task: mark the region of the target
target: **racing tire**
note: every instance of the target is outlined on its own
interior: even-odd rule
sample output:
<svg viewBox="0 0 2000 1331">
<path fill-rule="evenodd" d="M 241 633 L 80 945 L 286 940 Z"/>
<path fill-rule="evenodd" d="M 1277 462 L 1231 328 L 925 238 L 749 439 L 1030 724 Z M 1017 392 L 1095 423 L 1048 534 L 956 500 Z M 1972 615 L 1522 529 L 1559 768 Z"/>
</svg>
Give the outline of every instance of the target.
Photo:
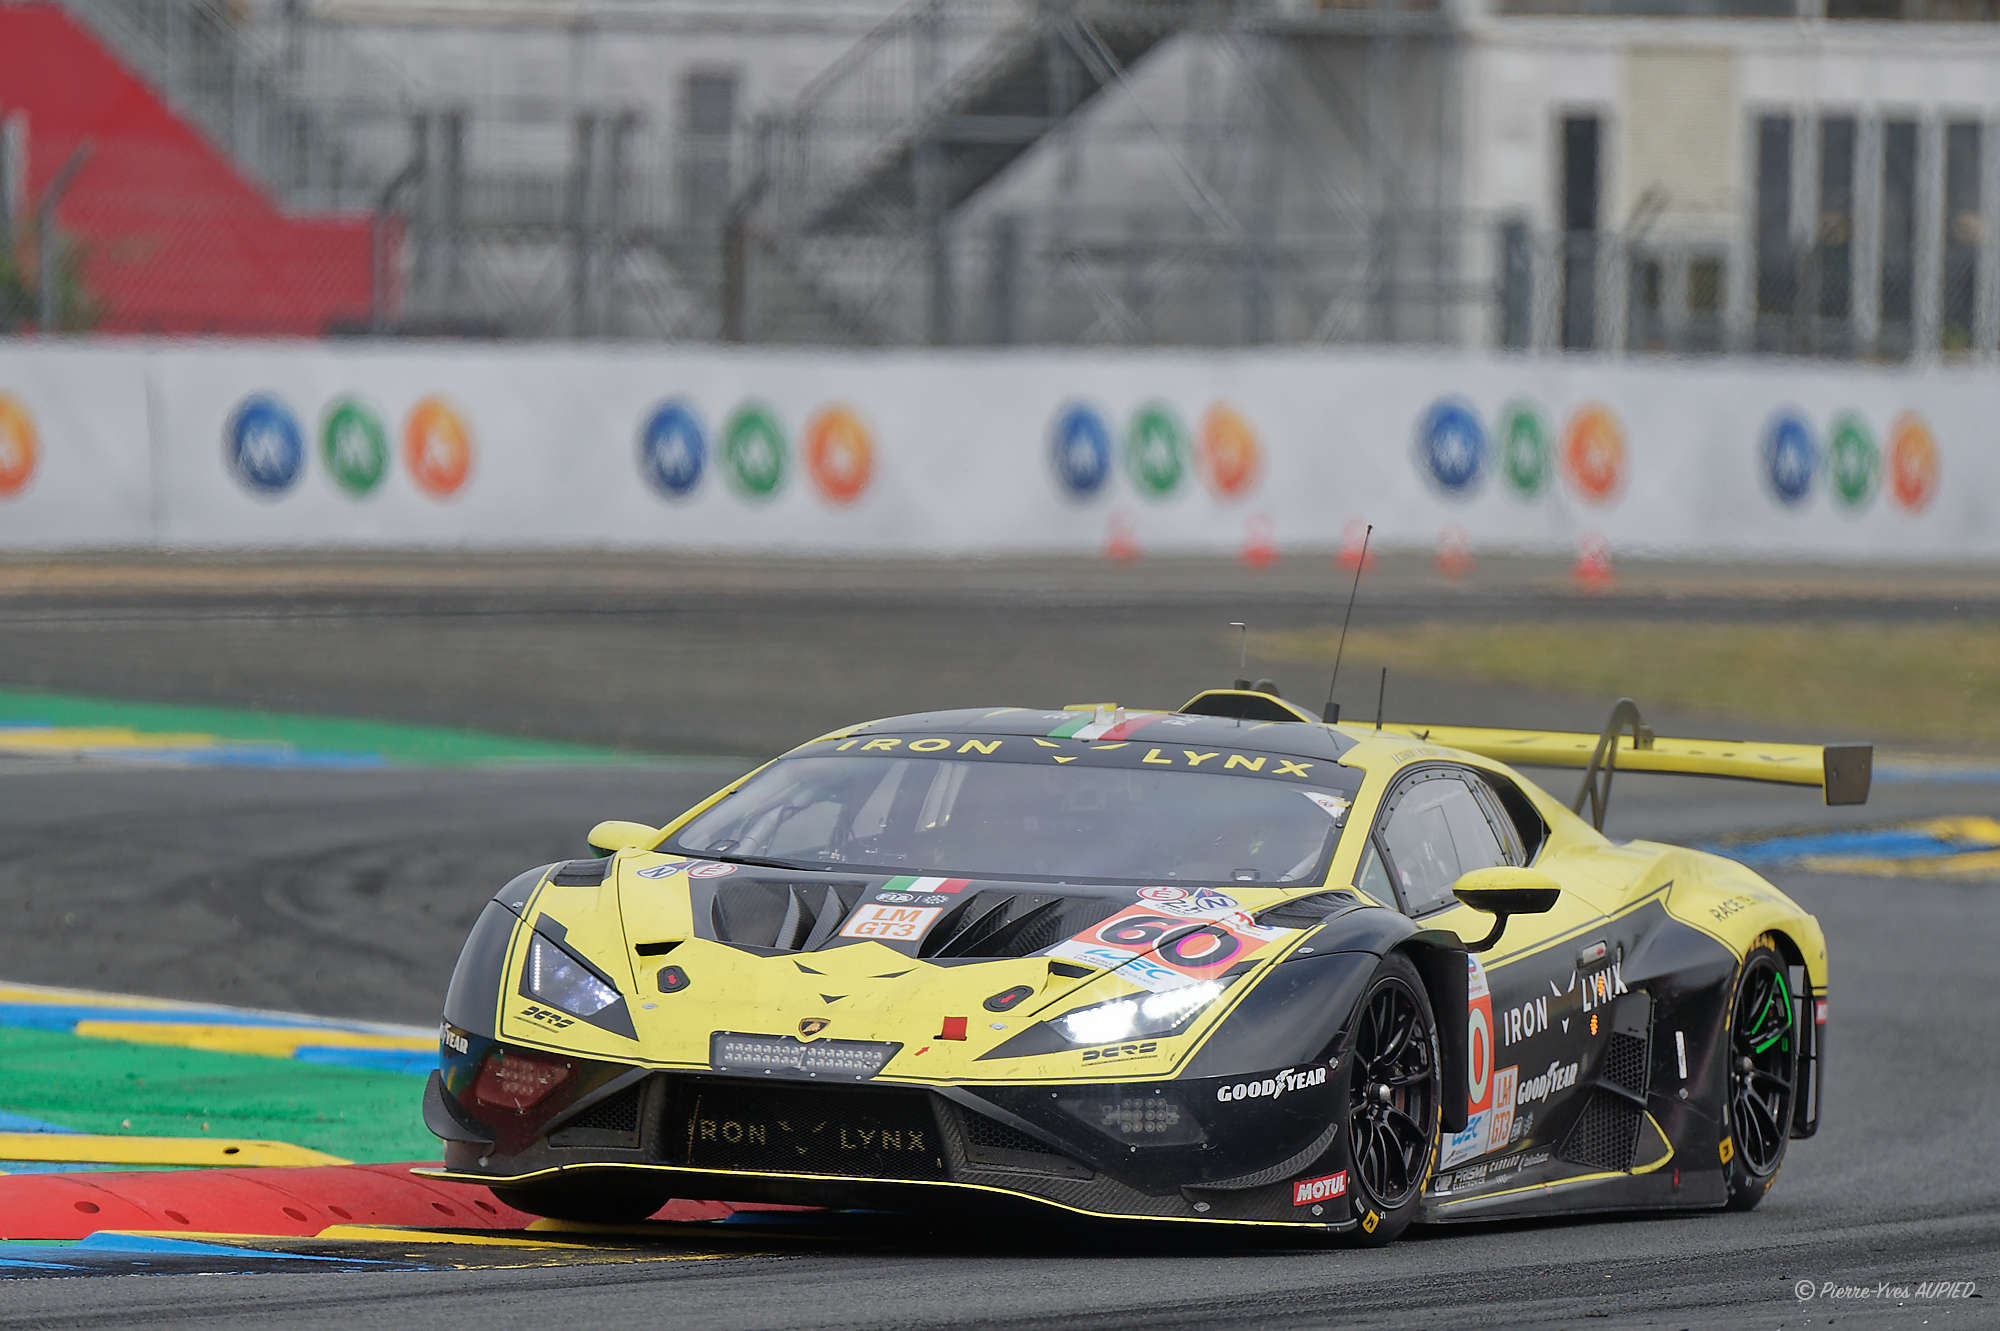
<svg viewBox="0 0 2000 1331">
<path fill-rule="evenodd" d="M 646 1220 L 672 1199 L 658 1189 L 603 1179 L 584 1177 L 510 1186 L 495 1186 L 490 1189 L 498 1201 L 517 1210 L 550 1219 L 589 1224 L 624 1225 Z"/>
<path fill-rule="evenodd" d="M 1351 1245 L 1373 1247 L 1391 1243 L 1416 1219 L 1436 1160 L 1441 1130 L 1442 1078 L 1437 1026 L 1429 996 L 1415 965 L 1401 952 L 1385 956 L 1356 1010 L 1354 1032 L 1345 1059 L 1342 1087 L 1350 1160 L 1350 1198 L 1358 1226 L 1344 1235 Z"/>
<path fill-rule="evenodd" d="M 1775 948 L 1775 938 L 1767 933 L 1758 938 L 1738 970 L 1730 1007 L 1724 1116 L 1727 1131 L 1722 1148 L 1729 1209 L 1748 1211 L 1763 1201 L 1783 1162 L 1796 1101 L 1799 1045 L 1797 1009 L 1791 989 L 1787 963 Z"/>
</svg>

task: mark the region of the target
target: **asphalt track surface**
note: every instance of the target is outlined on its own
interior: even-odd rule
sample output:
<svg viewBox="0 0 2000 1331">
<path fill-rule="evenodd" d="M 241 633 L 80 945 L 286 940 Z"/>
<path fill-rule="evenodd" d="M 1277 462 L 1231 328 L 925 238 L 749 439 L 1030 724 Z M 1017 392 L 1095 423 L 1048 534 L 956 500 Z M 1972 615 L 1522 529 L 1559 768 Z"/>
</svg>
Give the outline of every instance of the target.
<svg viewBox="0 0 2000 1331">
<path fill-rule="evenodd" d="M 438 1272 L 105 1277 L 8 1283 L 0 1300 L 0 1328 L 139 1323 L 221 1327 L 587 1326 L 762 1327 L 1565 1326 L 2000 1325 L 2000 1168 L 1993 1143 L 2000 1071 L 1986 1055 L 2000 998 L 2000 886 L 1777 873 L 1774 879 L 1822 918 L 1834 953 L 1828 1107 L 1819 1137 L 1796 1144 L 1768 1201 L 1755 1213 L 1433 1229 L 1374 1252 L 1120 1231 L 860 1224 L 815 1236 L 661 1234 L 645 1264 Z M 1130 597 L 1087 606 L 1003 597 L 957 603 L 924 590 L 812 602 L 750 586 L 686 608 L 563 603 L 482 612 L 343 589 L 337 609 L 267 590 L 120 607 L 70 593 L 1 607 L 0 685 L 380 715 L 681 751 L 756 753 L 842 719 L 938 702 L 1166 701 L 1232 673 L 1219 597 Z M 0 977 L 413 1022 L 431 1021 L 462 932 L 486 896 L 517 867 L 578 853 L 582 831 L 600 816 L 665 817 L 739 770 L 726 759 L 633 769 L 335 772 L 186 771 L 20 762 L 0 768 Z M 1678 839 L 1950 813 L 1995 813 L 1995 788 L 1966 782 L 1882 785 L 1867 810 L 1824 810 L 1802 792 L 1628 777 L 1617 782 L 1611 833 Z M 1595 727 L 1597 703 L 1392 680 L 1393 715 Z M 1926 1280 L 1976 1280 L 1987 1298 L 1962 1301 L 1797 1300 L 1799 1281 L 1869 1287 Z M 1258 604 L 1267 624 L 1326 620 L 1305 595 Z M 1575 607 L 1529 589 L 1507 613 L 1558 615 Z"/>
</svg>

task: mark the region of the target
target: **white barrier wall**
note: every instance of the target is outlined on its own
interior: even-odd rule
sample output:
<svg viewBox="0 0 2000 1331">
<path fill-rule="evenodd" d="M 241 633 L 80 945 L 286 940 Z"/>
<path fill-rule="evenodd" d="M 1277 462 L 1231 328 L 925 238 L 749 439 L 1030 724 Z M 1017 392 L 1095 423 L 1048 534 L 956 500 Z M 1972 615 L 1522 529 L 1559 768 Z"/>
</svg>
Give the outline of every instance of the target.
<svg viewBox="0 0 2000 1331">
<path fill-rule="evenodd" d="M 1353 523 L 1374 522 L 1380 543 L 1563 552 L 1600 539 L 1618 553 L 1907 559 L 2000 557 L 2000 381 L 1988 374 L 1757 362 L 1659 364 L 1343 352 L 1189 353 L 851 353 L 406 344 L 37 344 L 0 342 L 0 548 L 399 546 L 624 546 L 875 554 L 1096 551 L 1117 540 L 1157 553 L 1334 546 Z"/>
</svg>

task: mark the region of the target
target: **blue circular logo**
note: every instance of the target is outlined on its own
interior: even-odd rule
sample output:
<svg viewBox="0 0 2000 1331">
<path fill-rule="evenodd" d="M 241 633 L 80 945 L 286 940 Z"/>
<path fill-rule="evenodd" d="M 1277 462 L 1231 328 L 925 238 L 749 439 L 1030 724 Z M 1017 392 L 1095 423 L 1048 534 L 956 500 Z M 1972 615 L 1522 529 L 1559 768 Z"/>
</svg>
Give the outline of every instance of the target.
<svg viewBox="0 0 2000 1331">
<path fill-rule="evenodd" d="M 1479 480 L 1483 471 L 1487 446 L 1485 431 L 1471 405 L 1459 399 L 1442 399 L 1432 405 L 1419 424 L 1417 444 L 1422 463 L 1437 486 L 1448 494 L 1459 495 L 1468 492 Z"/>
<path fill-rule="evenodd" d="M 259 393 L 244 400 L 231 417 L 225 432 L 225 452 L 228 465 L 241 484 L 257 494 L 272 495 L 283 493 L 296 483 L 303 471 L 306 457 L 303 439 L 295 417 L 277 398 Z"/>
<path fill-rule="evenodd" d="M 642 473 L 655 489 L 668 498 L 683 498 L 697 486 L 705 468 L 707 449 L 704 429 L 694 411 L 680 400 L 671 400 L 659 406 L 648 419 L 640 435 L 639 457 Z"/>
<path fill-rule="evenodd" d="M 1818 466 L 1818 449 L 1810 427 L 1799 413 L 1786 409 L 1773 417 L 1766 431 L 1763 449 L 1767 478 L 1775 499 L 1787 506 L 1794 506 L 1803 501 L 1808 494 Z"/>
<path fill-rule="evenodd" d="M 1081 404 L 1070 404 L 1058 415 L 1051 433 L 1052 460 L 1060 481 L 1073 498 L 1090 498 L 1103 488 L 1110 474 L 1112 463 L 1112 443 L 1109 431 L 1101 415 L 1094 409 Z"/>
</svg>

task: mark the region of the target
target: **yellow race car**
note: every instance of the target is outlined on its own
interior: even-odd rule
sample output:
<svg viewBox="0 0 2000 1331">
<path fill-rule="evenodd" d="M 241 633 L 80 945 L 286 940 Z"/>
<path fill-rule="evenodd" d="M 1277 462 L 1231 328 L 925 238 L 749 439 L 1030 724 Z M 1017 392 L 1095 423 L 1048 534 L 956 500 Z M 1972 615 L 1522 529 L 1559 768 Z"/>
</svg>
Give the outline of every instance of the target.
<svg viewBox="0 0 2000 1331">
<path fill-rule="evenodd" d="M 969 708 L 876 720 L 816 738 L 661 826 L 604 822 L 589 837 L 594 856 L 535 869 L 508 883 L 480 914 L 451 979 L 424 1115 L 446 1152 L 438 1177 L 485 1185 L 514 1206 L 553 1217 L 610 1221 L 644 1217 L 672 1197 L 894 1209 L 1059 1210 L 1108 1219 L 1305 1228 L 1383 1244 L 1412 1222 L 1757 1205 L 1794 1139 L 1817 1127 L 1828 979 L 1825 938 L 1811 915 L 1741 864 L 1668 844 L 1608 841 L 1597 829 L 1616 768 L 1815 785 L 1831 804 L 1866 800 L 1871 749 L 1656 739 L 1624 702 L 1602 735 L 1326 723 L 1267 692 L 1240 687 L 1203 693 L 1178 710 Z M 1587 821 L 1505 763 L 1583 768 Z"/>
</svg>

